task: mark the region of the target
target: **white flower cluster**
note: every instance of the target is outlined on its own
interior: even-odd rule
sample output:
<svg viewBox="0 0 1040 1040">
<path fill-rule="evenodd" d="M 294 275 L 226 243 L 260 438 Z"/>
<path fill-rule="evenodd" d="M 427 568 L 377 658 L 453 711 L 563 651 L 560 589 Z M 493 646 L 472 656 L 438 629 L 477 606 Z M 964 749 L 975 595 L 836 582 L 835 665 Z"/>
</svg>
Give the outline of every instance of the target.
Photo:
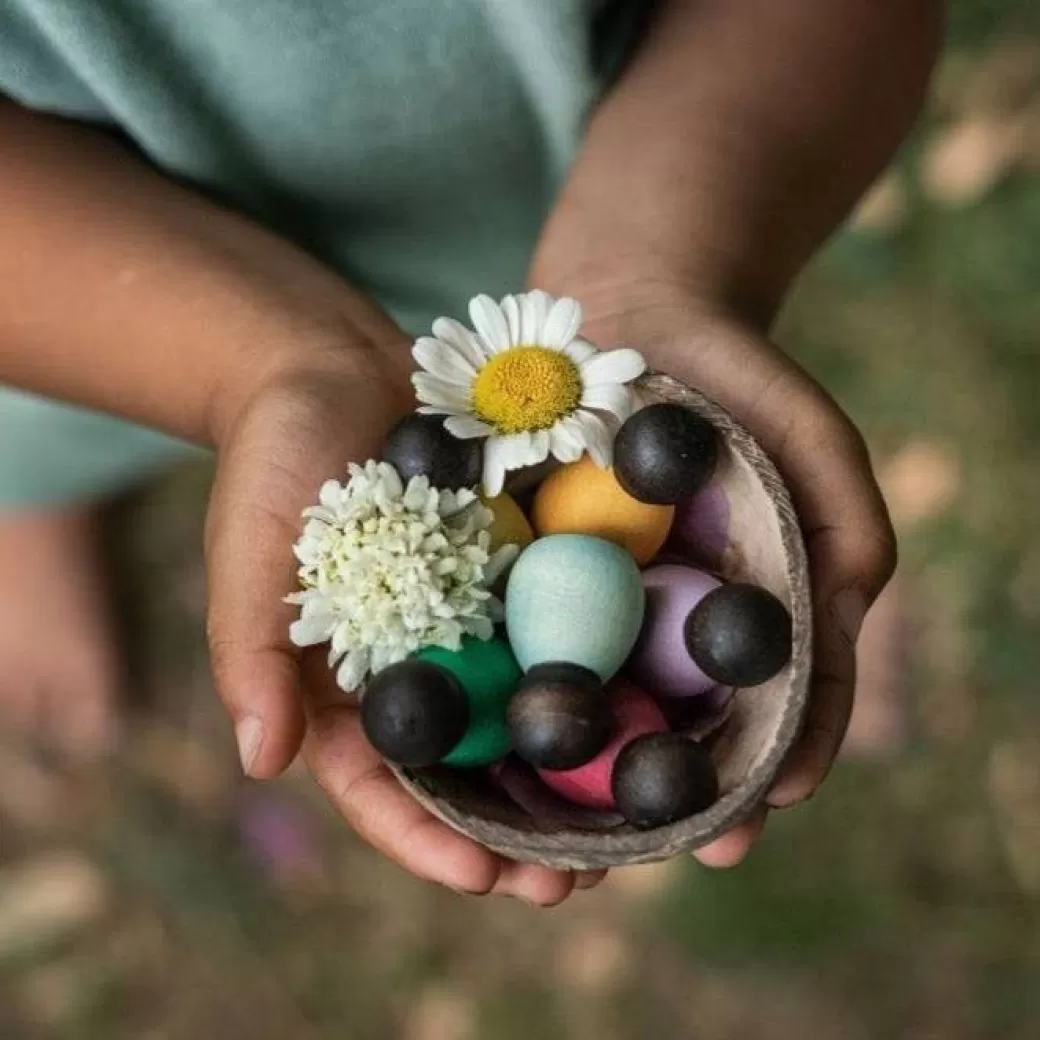
<svg viewBox="0 0 1040 1040">
<path fill-rule="evenodd" d="M 304 510 L 305 528 L 294 550 L 300 563 L 299 578 L 303 590 L 286 598 L 301 607 L 300 618 L 291 625 L 291 640 L 300 647 L 330 641 L 329 667 L 337 667 L 336 681 L 346 691 L 356 690 L 368 676 L 426 646 L 435 645 L 458 651 L 463 634 L 489 639 L 503 606 L 487 589 L 518 553 L 512 544 L 491 553 L 489 527 L 494 516 L 470 490 L 448 491 L 431 488 L 427 477 L 412 477 L 406 488 L 396 470 L 388 463 L 369 460 L 363 467 L 352 463 L 346 486 L 330 479 L 320 489 L 320 505 Z"/>
</svg>

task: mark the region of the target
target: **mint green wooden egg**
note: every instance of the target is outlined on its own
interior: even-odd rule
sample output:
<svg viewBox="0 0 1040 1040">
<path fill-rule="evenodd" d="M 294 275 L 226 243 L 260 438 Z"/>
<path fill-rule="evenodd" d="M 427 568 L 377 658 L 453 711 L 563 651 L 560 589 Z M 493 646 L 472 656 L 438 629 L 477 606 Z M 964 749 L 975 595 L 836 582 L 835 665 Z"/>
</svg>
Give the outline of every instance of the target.
<svg viewBox="0 0 1040 1040">
<path fill-rule="evenodd" d="M 505 601 L 507 633 L 515 656 L 525 670 L 540 662 L 559 661 L 585 666 L 598 674 L 606 682 L 622 667 L 638 636 L 644 615 L 645 592 L 637 564 L 627 551 L 608 541 L 588 535 L 562 534 L 539 538 L 521 553 L 510 574 Z"/>
<path fill-rule="evenodd" d="M 428 647 L 414 656 L 438 665 L 453 673 L 464 689 L 469 703 L 470 721 L 464 736 L 442 761 L 446 766 L 473 767 L 491 764 L 505 756 L 510 749 L 510 737 L 506 720 L 506 707 L 522 676 L 520 668 L 509 646 L 501 637 L 485 641 L 472 637 L 464 637 L 458 652 L 438 647 Z"/>
</svg>

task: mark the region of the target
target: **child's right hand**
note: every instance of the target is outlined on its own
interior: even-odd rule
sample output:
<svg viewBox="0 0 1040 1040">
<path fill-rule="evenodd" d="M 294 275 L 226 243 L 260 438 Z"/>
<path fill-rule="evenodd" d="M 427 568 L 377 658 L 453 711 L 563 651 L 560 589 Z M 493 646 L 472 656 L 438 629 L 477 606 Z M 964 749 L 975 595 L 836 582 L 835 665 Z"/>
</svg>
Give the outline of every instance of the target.
<svg viewBox="0 0 1040 1040">
<path fill-rule="evenodd" d="M 0 250 L 0 382 L 112 413 L 218 449 L 218 473 L 208 517 L 209 628 L 216 685 L 233 718 L 247 772 L 258 778 L 275 776 L 289 765 L 302 745 L 311 769 L 336 806 L 372 844 L 418 875 L 467 891 L 509 893 L 543 905 L 561 901 L 576 883 L 572 875 L 503 861 L 427 815 L 395 781 L 362 737 L 357 714 L 329 680 L 322 650 L 303 656 L 287 641 L 293 610 L 282 602 L 297 582 L 292 548 L 301 528 L 301 510 L 315 501 L 322 481 L 343 474 L 348 462 L 377 455 L 390 424 L 411 407 L 409 339 L 375 304 L 300 249 L 158 174 L 108 134 L 26 111 L 0 98 L 0 197 L 8 201 Z"/>
<path fill-rule="evenodd" d="M 299 535 L 301 510 L 315 501 L 322 481 L 343 474 L 349 462 L 378 456 L 384 434 L 399 416 L 414 405 L 402 365 L 409 357 L 404 334 L 364 371 L 358 368 L 358 351 L 324 360 L 315 367 L 297 366 L 271 380 L 218 426 L 218 471 L 207 519 L 206 548 L 209 589 L 209 639 L 216 686 L 233 719 L 246 773 L 257 778 L 273 778 L 288 766 L 301 746 L 311 771 L 332 802 L 363 838 L 413 874 L 467 892 L 509 894 L 543 906 L 558 903 L 577 885 L 586 888 L 599 879 L 601 871 L 579 875 L 501 859 L 431 816 L 401 787 L 363 736 L 357 710 L 333 682 L 321 647 L 302 653 L 287 640 L 295 610 L 282 601 L 296 586 L 296 565 L 290 548 Z"/>
</svg>

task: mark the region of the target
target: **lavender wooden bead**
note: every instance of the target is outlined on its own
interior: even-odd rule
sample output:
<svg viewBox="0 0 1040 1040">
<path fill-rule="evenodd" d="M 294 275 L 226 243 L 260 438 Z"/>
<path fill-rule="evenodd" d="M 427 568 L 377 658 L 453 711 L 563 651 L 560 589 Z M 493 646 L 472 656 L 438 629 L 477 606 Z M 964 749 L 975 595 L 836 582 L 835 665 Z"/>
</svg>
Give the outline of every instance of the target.
<svg viewBox="0 0 1040 1040">
<path fill-rule="evenodd" d="M 638 641 L 624 671 L 649 692 L 666 697 L 684 697 L 703 694 L 717 685 L 694 663 L 686 649 L 684 639 L 684 624 L 689 613 L 706 594 L 721 584 L 716 578 L 695 568 L 678 564 L 662 564 L 646 569 L 642 575 L 646 596 L 646 604 L 642 629 Z"/>
<path fill-rule="evenodd" d="M 691 497 L 679 502 L 676 507 L 673 523 L 665 550 L 695 562 L 700 562 L 713 566 L 719 563 L 727 547 L 730 518 L 729 503 L 724 490 L 713 482 Z"/>
</svg>

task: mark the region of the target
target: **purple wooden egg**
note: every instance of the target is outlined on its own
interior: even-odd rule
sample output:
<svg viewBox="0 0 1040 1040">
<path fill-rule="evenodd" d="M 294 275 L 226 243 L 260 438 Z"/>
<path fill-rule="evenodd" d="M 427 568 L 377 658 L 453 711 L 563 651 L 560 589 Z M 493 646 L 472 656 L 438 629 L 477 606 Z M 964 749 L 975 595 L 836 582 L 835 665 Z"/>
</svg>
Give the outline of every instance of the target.
<svg viewBox="0 0 1040 1040">
<path fill-rule="evenodd" d="M 718 579 L 696 568 L 679 564 L 663 564 L 647 568 L 642 575 L 647 597 L 643 624 L 639 639 L 623 671 L 650 692 L 663 697 L 684 697 L 702 694 L 715 687 L 716 683 L 699 669 L 685 648 L 684 627 L 687 616 L 706 594 L 721 584 Z"/>
<path fill-rule="evenodd" d="M 711 483 L 699 492 L 677 504 L 672 526 L 665 551 L 695 561 L 713 566 L 718 564 L 727 548 L 730 516 L 729 502 L 723 489 L 717 483 Z"/>
</svg>

